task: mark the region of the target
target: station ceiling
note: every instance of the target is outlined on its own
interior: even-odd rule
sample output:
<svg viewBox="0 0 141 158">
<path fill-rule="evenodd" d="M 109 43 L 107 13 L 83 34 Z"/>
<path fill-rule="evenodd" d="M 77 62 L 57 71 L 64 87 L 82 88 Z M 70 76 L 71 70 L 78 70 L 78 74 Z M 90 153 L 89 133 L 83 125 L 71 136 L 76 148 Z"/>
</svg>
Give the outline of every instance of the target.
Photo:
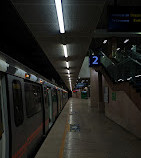
<svg viewBox="0 0 141 158">
<path fill-rule="evenodd" d="M 134 33 L 111 33 L 107 32 L 107 6 L 112 5 L 116 2 L 120 6 L 141 6 L 141 1 L 137 0 L 105 0 L 62 0 L 63 13 L 64 17 L 64 22 L 66 33 L 64 34 L 60 34 L 55 4 L 55 0 L 11 0 L 16 9 L 34 36 L 44 52 L 67 86 L 69 88 L 69 81 L 68 76 L 62 44 L 66 44 L 68 52 L 68 59 L 70 67 L 70 74 L 72 82 L 72 85 L 75 85 L 81 67 L 90 45 L 99 45 L 105 38 L 114 36 L 123 37 L 130 36 L 131 38 L 138 36 Z"/>
<path fill-rule="evenodd" d="M 64 54 L 62 44 L 65 43 L 67 44 L 68 55 L 69 57 L 68 59 L 70 67 L 70 74 L 72 82 L 72 85 L 74 85 L 76 81 L 82 64 L 90 44 L 93 32 L 96 28 L 106 0 L 62 0 L 63 11 L 64 17 L 64 22 L 66 33 L 62 35 L 59 32 L 59 25 L 58 23 L 56 9 L 54 0 L 12 0 L 13 3 L 18 12 L 33 34 L 46 55 L 51 62 L 54 67 L 57 71 L 68 87 L 69 87 L 69 83 Z"/>
</svg>

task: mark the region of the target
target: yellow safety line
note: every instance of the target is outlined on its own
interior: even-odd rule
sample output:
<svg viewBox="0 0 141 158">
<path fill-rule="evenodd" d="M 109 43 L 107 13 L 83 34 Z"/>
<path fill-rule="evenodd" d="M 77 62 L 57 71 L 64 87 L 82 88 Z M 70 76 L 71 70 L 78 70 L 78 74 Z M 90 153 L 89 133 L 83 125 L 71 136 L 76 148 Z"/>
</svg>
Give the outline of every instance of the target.
<svg viewBox="0 0 141 158">
<path fill-rule="evenodd" d="M 70 126 L 68 122 L 69 116 L 68 114 L 67 122 L 66 123 L 64 132 L 61 145 L 59 154 L 59 158 L 63 158 L 64 151 L 65 141 L 66 136 L 68 131 L 70 130 Z"/>
</svg>

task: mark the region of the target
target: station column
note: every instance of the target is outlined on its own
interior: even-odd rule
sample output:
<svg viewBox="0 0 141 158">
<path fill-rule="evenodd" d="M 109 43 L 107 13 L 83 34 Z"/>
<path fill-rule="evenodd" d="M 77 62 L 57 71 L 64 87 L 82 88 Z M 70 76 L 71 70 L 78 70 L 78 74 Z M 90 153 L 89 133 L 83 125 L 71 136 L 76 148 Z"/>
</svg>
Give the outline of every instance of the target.
<svg viewBox="0 0 141 158">
<path fill-rule="evenodd" d="M 98 108 L 99 111 L 102 112 L 104 111 L 104 106 L 103 95 L 102 80 L 102 74 L 99 72 L 95 71 L 95 69 L 94 68 L 90 68 L 90 92 L 91 106 L 93 106 L 97 108 Z"/>
</svg>

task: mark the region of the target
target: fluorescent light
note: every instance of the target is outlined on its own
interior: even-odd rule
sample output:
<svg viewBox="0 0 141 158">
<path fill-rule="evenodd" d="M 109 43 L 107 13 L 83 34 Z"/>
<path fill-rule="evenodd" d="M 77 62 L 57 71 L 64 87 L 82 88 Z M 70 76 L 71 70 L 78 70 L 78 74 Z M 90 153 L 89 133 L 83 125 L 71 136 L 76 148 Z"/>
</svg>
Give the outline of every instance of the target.
<svg viewBox="0 0 141 158">
<path fill-rule="evenodd" d="M 128 39 L 127 39 L 123 42 L 126 43 L 130 40 Z"/>
<path fill-rule="evenodd" d="M 107 40 L 105 40 L 104 39 L 103 44 L 106 44 L 107 42 Z"/>
<path fill-rule="evenodd" d="M 66 64 L 67 68 L 69 68 L 69 63 L 67 61 Z"/>
<path fill-rule="evenodd" d="M 67 59 L 68 56 L 67 49 L 66 45 L 63 45 L 64 53 L 64 55 Z"/>
<path fill-rule="evenodd" d="M 134 76 L 137 77 L 141 77 L 141 75 L 136 75 L 138 76 Z"/>
<path fill-rule="evenodd" d="M 61 0 L 55 0 L 56 8 L 58 19 L 58 21 L 60 29 L 60 33 L 65 33 L 64 24 L 63 16 L 62 5 Z"/>
<path fill-rule="evenodd" d="M 68 73 L 69 75 L 70 73 L 69 69 L 68 71 L 67 69 Z"/>
<path fill-rule="evenodd" d="M 119 79 L 118 81 L 125 81 L 123 79 Z"/>
<path fill-rule="evenodd" d="M 82 80 L 81 83 L 82 83 L 86 80 Z"/>
<path fill-rule="evenodd" d="M 69 79 L 70 78 L 70 74 L 68 74 Z"/>
<path fill-rule="evenodd" d="M 117 48 L 117 51 L 121 49 L 119 48 Z"/>
<path fill-rule="evenodd" d="M 129 77 L 128 79 L 127 77 L 127 80 L 131 80 L 132 78 L 133 77 Z"/>
</svg>

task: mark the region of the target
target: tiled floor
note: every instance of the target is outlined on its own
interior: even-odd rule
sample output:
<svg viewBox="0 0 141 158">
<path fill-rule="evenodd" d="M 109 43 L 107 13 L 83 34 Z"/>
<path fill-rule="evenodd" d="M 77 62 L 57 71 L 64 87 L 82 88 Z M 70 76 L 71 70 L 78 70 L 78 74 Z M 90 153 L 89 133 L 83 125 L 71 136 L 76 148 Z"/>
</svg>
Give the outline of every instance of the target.
<svg viewBox="0 0 141 158">
<path fill-rule="evenodd" d="M 71 98 L 63 111 L 56 122 L 53 128 L 49 134 L 45 142 L 38 153 L 36 158 L 141 158 L 141 140 L 138 139 L 131 134 L 124 130 L 119 126 L 105 117 L 104 114 L 98 113 L 97 109 L 90 107 L 89 100 L 85 100 Z M 67 117 L 69 118 L 66 124 L 72 124 L 73 128 L 72 132 L 67 131 L 65 139 L 65 144 L 62 146 L 62 142 L 64 137 L 64 133 Z M 63 147 L 63 153 L 63 157 L 59 156 L 61 146 Z M 79 125 L 81 131 L 77 130 Z M 74 127 L 73 125 L 78 125 Z"/>
</svg>

